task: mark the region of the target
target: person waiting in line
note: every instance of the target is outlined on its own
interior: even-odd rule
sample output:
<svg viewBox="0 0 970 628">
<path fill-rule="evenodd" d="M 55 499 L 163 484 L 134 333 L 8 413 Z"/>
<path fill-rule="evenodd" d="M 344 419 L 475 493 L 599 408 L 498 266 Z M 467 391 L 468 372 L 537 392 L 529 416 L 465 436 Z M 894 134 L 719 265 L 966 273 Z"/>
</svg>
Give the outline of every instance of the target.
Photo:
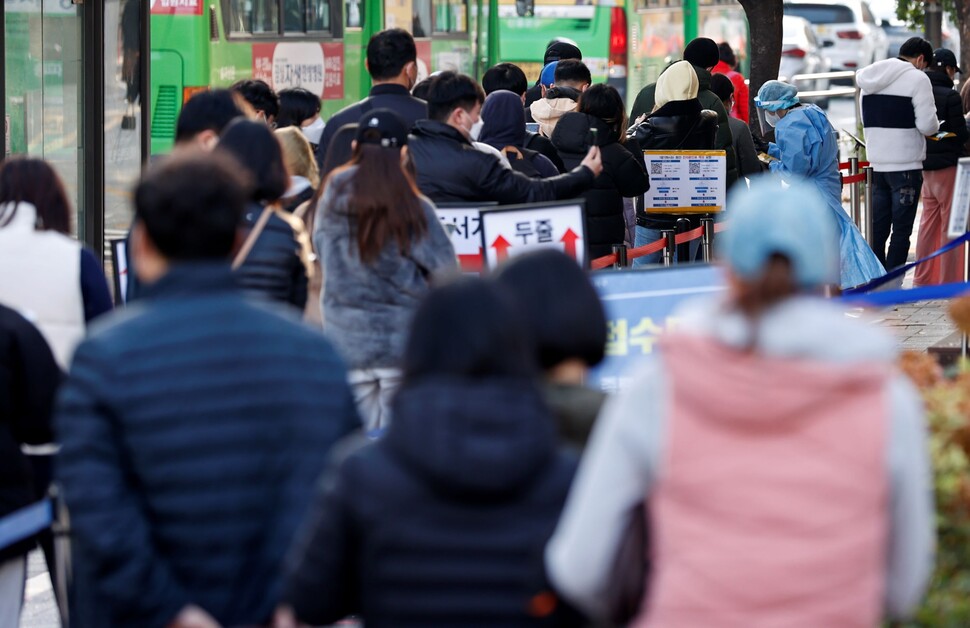
<svg viewBox="0 0 970 628">
<path fill-rule="evenodd" d="M 625 145 L 627 124 L 624 105 L 617 90 L 608 84 L 595 84 L 582 94 L 577 111 L 563 115 L 550 138 L 567 167 L 576 167 L 589 149 L 591 140 L 600 149 L 603 169 L 591 188 L 583 193 L 586 203 L 587 242 L 590 256 L 595 258 L 610 254 L 613 246 L 628 240 L 628 225 L 624 210 L 624 198 L 632 198 L 645 193 L 651 186 L 640 151 L 636 147 L 632 151 Z M 632 231 L 633 216 L 628 224 Z"/>
<path fill-rule="evenodd" d="M 215 89 L 195 93 L 182 107 L 176 124 L 175 135 L 175 150 L 192 147 L 207 150 L 213 149 L 217 143 L 222 132 L 229 123 L 245 115 L 236 102 L 236 98 L 230 90 Z"/>
<path fill-rule="evenodd" d="M 319 143 L 325 124 L 320 114 L 321 104 L 320 97 L 306 89 L 297 87 L 280 90 L 279 95 L 280 106 L 275 128 L 280 129 L 292 126 L 298 128 L 309 142 L 314 150 Z"/>
<path fill-rule="evenodd" d="M 718 46 L 719 60 L 712 70 L 712 77 L 718 75 L 726 76 L 731 82 L 734 88 L 735 97 L 727 111 L 731 116 L 742 121 L 746 126 L 749 122 L 749 90 L 744 77 L 737 69 L 738 61 L 734 51 L 728 42 L 721 42 Z M 736 126 L 732 125 L 732 132 Z"/>
<path fill-rule="evenodd" d="M 418 73 L 416 44 L 411 34 L 399 27 L 379 32 L 369 40 L 366 50 L 366 68 L 371 78 L 372 86 L 367 97 L 357 103 L 348 106 L 333 115 L 327 123 L 320 140 L 316 155 L 318 163 L 324 164 L 328 147 L 334 133 L 344 124 L 355 123 L 368 111 L 379 108 L 391 109 L 403 118 L 410 128 L 419 120 L 427 118 L 427 105 L 423 100 L 411 95 L 410 90 L 416 85 Z"/>
<path fill-rule="evenodd" d="M 252 185 L 250 203 L 244 215 L 244 225 L 250 247 L 244 244 L 234 263 L 236 275 L 240 286 L 252 295 L 289 304 L 302 311 L 306 305 L 308 273 L 312 267 L 309 237 L 302 222 L 279 208 L 279 201 L 289 187 L 290 183 L 279 143 L 271 130 L 264 124 L 247 120 L 237 120 L 228 126 L 215 149 L 234 157 L 245 171 Z"/>
<path fill-rule="evenodd" d="M 897 343 L 883 330 L 845 316 L 843 309 L 819 297 L 821 289 L 839 278 L 838 225 L 816 187 L 793 178 L 788 190 L 766 174 L 732 190 L 727 205 L 731 228 L 722 235 L 722 257 L 727 275 L 726 295 L 685 305 L 677 314 L 678 328 L 662 337 L 658 348 L 598 419 L 558 527 L 546 551 L 546 564 L 557 591 L 596 618 L 605 615 L 618 548 L 637 508 L 649 507 L 652 571 L 634 626 L 722 626 L 785 626 L 796 628 L 827 626 L 879 627 L 883 616 L 905 619 L 919 603 L 932 571 L 935 522 L 932 480 L 923 407 L 914 385 L 894 367 Z"/>
<path fill-rule="evenodd" d="M 321 255 L 324 278 L 322 301 L 324 327 L 349 366 L 349 380 L 365 426 L 369 431 L 386 427 L 390 419 L 389 405 L 401 379 L 400 370 L 408 326 L 419 301 L 429 289 L 435 274 L 457 271 L 457 257 L 430 201 L 421 195 L 404 163 L 408 154 L 407 122 L 391 110 L 377 109 L 364 115 L 358 123 L 351 161 L 330 173 L 315 221 L 314 244 Z"/>
<path fill-rule="evenodd" d="M 271 127 L 276 127 L 276 119 L 279 113 L 280 103 L 279 95 L 264 81 L 259 79 L 246 79 L 238 81 L 231 86 L 230 90 L 240 95 L 252 108 L 257 119 Z"/>
<path fill-rule="evenodd" d="M 719 61 L 719 52 L 717 44 L 709 38 L 700 37 L 691 41 L 684 49 L 683 59 L 692 65 L 698 80 L 698 90 L 697 97 L 703 109 L 717 112 L 718 123 L 714 149 L 725 151 L 727 172 L 726 179 L 728 190 L 737 180 L 738 174 L 733 144 L 733 138 L 728 121 L 729 115 L 719 97 L 710 90 L 711 72 Z M 654 111 L 656 107 L 655 93 L 658 85 L 654 83 L 646 86 L 639 92 L 632 107 L 631 118 L 635 120 Z"/>
<path fill-rule="evenodd" d="M 543 68 L 554 62 L 566 60 L 575 60 L 582 61 L 582 52 L 574 42 L 565 38 L 557 38 L 548 44 L 543 56 Z M 526 91 L 524 104 L 526 109 L 526 117 L 528 122 L 533 122 L 530 109 L 532 103 L 544 97 L 544 87 L 541 82 L 541 76 L 537 78 L 535 84 Z"/>
<path fill-rule="evenodd" d="M 560 175 L 560 170 L 544 155 L 525 147 L 526 135 L 524 111 L 521 104 L 521 98 L 510 91 L 500 90 L 486 96 L 481 112 L 483 123 L 479 137 L 479 141 L 499 150 L 508 160 L 512 169 L 533 178 L 545 178 Z"/>
<path fill-rule="evenodd" d="M 970 137 L 963 111 L 960 96 L 953 87 L 955 75 L 962 72 L 952 51 L 940 48 L 934 51 L 934 65 L 925 71 L 932 85 L 937 115 L 941 123 L 938 135 L 926 138 L 926 158 L 923 163 L 922 211 L 916 246 L 916 258 L 921 259 L 949 242 L 947 233 L 956 178 L 957 164 L 964 153 L 964 145 Z M 964 281 L 964 245 L 955 250 L 921 264 L 914 270 L 914 287 Z"/>
<path fill-rule="evenodd" d="M 773 127 L 776 141 L 769 144 L 770 171 L 780 175 L 785 181 L 797 177 L 804 178 L 814 185 L 828 205 L 840 229 L 840 250 L 841 270 L 839 284 L 843 289 L 866 283 L 885 274 L 884 268 L 842 205 L 842 186 L 838 163 L 838 142 L 836 134 L 823 111 L 815 105 L 800 103 L 795 86 L 773 79 L 761 87 L 755 100 L 756 107 L 764 110 L 766 123 Z"/>
<path fill-rule="evenodd" d="M 604 361 L 607 338 L 607 322 L 602 303 L 588 276 L 573 259 L 558 250 L 545 249 L 512 258 L 498 269 L 494 279 L 509 290 L 526 324 L 533 343 L 535 356 L 542 371 L 542 388 L 545 400 L 556 417 L 560 435 L 563 441 L 580 449 L 584 447 L 606 397 L 603 392 L 585 385 L 589 369 Z"/>
<path fill-rule="evenodd" d="M 285 167 L 289 175 L 289 186 L 279 202 L 283 210 L 291 213 L 314 196 L 316 190 L 320 184 L 320 175 L 310 142 L 305 137 L 297 128 L 293 126 L 276 130 L 275 135 L 280 144 Z M 301 212 L 298 217 L 302 219 L 306 212 Z"/>
<path fill-rule="evenodd" d="M 704 109 L 698 96 L 699 82 L 693 65 L 686 61 L 680 61 L 670 66 L 660 75 L 655 88 L 655 110 L 628 130 L 629 140 L 644 150 L 678 151 L 683 150 L 710 150 L 714 148 L 717 131 L 717 113 Z M 677 214 L 647 212 L 642 200 L 637 199 L 636 211 L 635 246 L 640 247 L 660 239 L 664 230 L 675 229 L 679 218 L 685 217 Z M 658 252 L 634 259 L 633 265 L 637 267 L 657 263 L 661 260 L 662 253 Z M 696 260 L 700 250 L 699 240 L 690 243 L 689 260 Z M 692 228 L 699 225 L 698 218 L 690 218 Z"/>
<path fill-rule="evenodd" d="M 751 132 L 746 122 L 736 117 L 732 116 L 727 120 L 733 135 L 733 144 L 738 160 L 738 167 L 739 175 L 743 177 L 749 177 L 765 172 L 762 164 L 758 157 Z M 711 89 L 721 100 L 725 107 L 730 110 L 734 107 L 737 98 L 735 87 L 730 79 L 723 74 L 713 74 L 711 81 Z"/>
<path fill-rule="evenodd" d="M 586 65 L 577 60 L 564 60 L 552 63 L 554 80 L 553 85 L 544 91 L 544 97 L 534 102 L 530 106 L 533 119 L 539 124 L 539 129 L 541 134 L 551 139 L 553 132 L 558 121 L 564 114 L 577 109 L 580 97 L 585 90 L 589 88 L 592 82 L 590 71 Z"/>
<path fill-rule="evenodd" d="M 496 284 L 480 278 L 463 278 L 430 292 L 415 315 L 404 356 L 404 381 L 393 402 L 394 419 L 383 438 L 337 454 L 290 552 L 285 575 L 287 583 L 276 626 L 294 627 L 297 620 L 313 625 L 332 624 L 353 613 L 371 628 L 406 626 L 562 626 L 553 612 L 561 607 L 546 586 L 541 555 L 564 501 L 575 467 L 575 456 L 558 447 L 554 422 L 536 383 L 536 369 L 527 333 L 510 296 Z"/>
<path fill-rule="evenodd" d="M 482 85 L 487 99 L 491 93 L 502 90 L 506 90 L 520 96 L 523 104 L 525 103 L 528 86 L 527 79 L 521 68 L 511 63 L 500 63 L 487 70 L 482 78 Z M 538 133 L 526 130 L 523 146 L 528 149 L 542 154 L 550 160 L 556 167 L 559 173 L 567 172 L 550 140 Z M 526 109 L 523 116 L 524 121 L 531 120 L 531 113 Z"/>
<path fill-rule="evenodd" d="M 532 179 L 503 166 L 497 158 L 474 149 L 470 139 L 471 128 L 479 119 L 484 97 L 482 89 L 470 77 L 447 71 L 433 77 L 428 102 L 430 119 L 418 121 L 407 146 L 417 174 L 417 183 L 422 192 L 434 202 L 493 201 L 503 204 L 536 202 L 575 197 L 591 185 L 602 168 L 598 147 L 591 147 L 583 162 L 569 173 L 545 179 Z"/>
</svg>

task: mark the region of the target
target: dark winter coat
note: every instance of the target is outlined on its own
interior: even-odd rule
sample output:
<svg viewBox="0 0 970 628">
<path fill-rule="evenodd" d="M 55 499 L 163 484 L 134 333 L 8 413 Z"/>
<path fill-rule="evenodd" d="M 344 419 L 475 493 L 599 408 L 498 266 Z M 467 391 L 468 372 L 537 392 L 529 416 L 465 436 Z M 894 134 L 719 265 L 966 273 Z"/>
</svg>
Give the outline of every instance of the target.
<svg viewBox="0 0 970 628">
<path fill-rule="evenodd" d="M 0 305 L 0 518 L 32 503 L 36 493 L 28 460 L 21 452 L 21 444 L 44 444 L 52 441 L 51 417 L 54 400 L 62 375 L 50 349 L 40 332 L 17 312 Z M 0 564 L 10 559 L 27 553 L 36 543 L 32 537 L 0 549 Z"/>
<path fill-rule="evenodd" d="M 289 556 L 284 600 L 293 605 L 299 618 L 313 625 L 330 624 L 351 613 L 359 614 L 368 628 L 448 626 L 538 626 L 543 621 L 528 615 L 530 600 L 545 587 L 542 564 L 544 547 L 555 526 L 575 469 L 575 459 L 557 449 L 555 425 L 534 383 L 520 380 L 465 380 L 449 378 L 430 378 L 402 388 L 393 403 L 394 420 L 383 440 L 367 444 L 338 461 L 322 481 L 312 512 Z"/>
<path fill-rule="evenodd" d="M 237 289 L 227 265 L 212 263 L 175 265 L 162 279 L 146 288 L 145 298 L 104 323 L 79 346 L 57 408 L 56 433 L 62 446 L 56 468 L 71 515 L 73 540 L 81 558 L 75 563 L 75 581 L 87 594 L 79 597 L 78 626 L 164 627 L 188 603 L 198 604 L 225 626 L 266 624 L 280 599 L 282 559 L 298 524 L 305 514 L 331 445 L 360 426 L 343 364 L 325 337 L 269 305 L 250 301 Z"/>
<path fill-rule="evenodd" d="M 556 167 L 560 173 L 565 173 L 567 170 L 550 139 L 545 137 L 540 134 L 527 131 L 524 143 L 525 148 L 536 151 L 549 159 Z"/>
<path fill-rule="evenodd" d="M 285 219 L 274 211 L 242 265 L 235 271 L 238 283 L 247 292 L 256 296 L 290 304 L 301 310 L 305 307 L 307 296 L 307 277 L 306 268 L 300 255 L 300 244 L 297 231 L 300 227 L 298 219 L 289 216 Z M 250 229 L 254 226 L 263 210 L 262 206 L 254 204 L 248 208 L 244 218 L 245 225 Z M 287 219 L 296 222 L 296 229 Z"/>
<path fill-rule="evenodd" d="M 505 152 L 511 166 L 515 170 L 531 177 L 549 178 L 560 174 L 559 169 L 546 157 L 536 151 L 525 148 L 526 132 L 524 115 L 521 98 L 512 92 L 505 90 L 498 90 L 487 97 L 481 111 L 481 116 L 484 121 L 478 140 L 499 150 Z"/>
<path fill-rule="evenodd" d="M 655 112 L 636 128 L 630 141 L 636 140 L 643 150 L 710 150 L 714 148 L 716 134 L 718 129 L 717 114 L 712 111 L 704 109 L 698 99 L 680 101 L 670 101 Z M 637 224 L 653 229 L 673 229 L 679 216 L 672 214 L 645 214 L 642 204 L 637 203 Z M 691 217 L 692 225 L 699 224 L 699 218 Z"/>
<path fill-rule="evenodd" d="M 725 150 L 726 156 L 726 180 L 728 189 L 738 180 L 738 173 L 734 149 L 732 132 L 728 123 L 728 113 L 719 97 L 710 90 L 711 80 L 711 73 L 707 70 L 697 66 L 693 66 L 698 79 L 699 88 L 698 93 L 698 99 L 703 109 L 714 111 L 717 115 L 717 125 L 714 149 Z M 650 115 L 653 111 L 655 104 L 656 83 L 645 86 L 636 97 L 631 114 L 631 119 L 636 119 L 642 114 Z"/>
<path fill-rule="evenodd" d="M 617 137 L 603 120 L 583 113 L 573 112 L 564 115 L 559 121 L 551 138 L 567 167 L 577 165 L 585 156 L 589 148 L 590 129 L 597 129 L 596 142 L 600 147 L 604 171 L 596 179 L 592 188 L 582 195 L 586 199 L 587 235 L 590 257 L 595 258 L 610 254 L 614 244 L 623 244 L 627 232 L 623 211 L 623 197 L 631 198 L 641 195 L 649 189 L 650 182 L 641 156 L 619 142 Z"/>
<path fill-rule="evenodd" d="M 939 139 L 927 138 L 926 145 L 926 157 L 923 163 L 923 169 L 928 171 L 939 170 L 956 166 L 963 153 L 964 145 L 970 137 L 963 112 L 961 96 L 953 87 L 953 82 L 944 70 L 930 70 L 925 71 L 932 85 L 938 120 L 942 121 L 939 133 L 951 133 L 956 136 Z"/>
<path fill-rule="evenodd" d="M 593 174 L 587 167 L 578 167 L 566 174 L 544 179 L 534 179 L 504 167 L 496 157 L 479 151 L 456 129 L 439 121 L 423 120 L 417 123 L 409 140 L 408 149 L 417 173 L 417 182 L 421 192 L 435 203 L 470 201 L 475 202 L 497 202 L 501 204 L 528 203 L 577 197 L 593 183 Z"/>
</svg>

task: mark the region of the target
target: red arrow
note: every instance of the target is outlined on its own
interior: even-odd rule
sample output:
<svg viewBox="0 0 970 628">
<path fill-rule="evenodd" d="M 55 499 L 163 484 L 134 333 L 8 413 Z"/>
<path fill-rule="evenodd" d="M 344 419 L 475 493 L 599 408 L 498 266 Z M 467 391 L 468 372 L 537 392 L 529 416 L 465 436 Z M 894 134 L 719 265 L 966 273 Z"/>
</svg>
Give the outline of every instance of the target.
<svg viewBox="0 0 970 628">
<path fill-rule="evenodd" d="M 483 254 L 480 247 L 478 254 L 472 254 L 458 255 L 459 267 L 465 272 L 480 272 L 483 267 Z"/>
<path fill-rule="evenodd" d="M 509 257 L 507 252 L 511 245 L 504 237 L 499 235 L 492 244 L 491 248 L 495 248 L 498 262 L 502 262 Z"/>
<path fill-rule="evenodd" d="M 576 242 L 581 238 L 569 227 L 560 240 L 564 243 L 564 252 L 575 259 L 578 259 L 576 252 Z"/>
</svg>

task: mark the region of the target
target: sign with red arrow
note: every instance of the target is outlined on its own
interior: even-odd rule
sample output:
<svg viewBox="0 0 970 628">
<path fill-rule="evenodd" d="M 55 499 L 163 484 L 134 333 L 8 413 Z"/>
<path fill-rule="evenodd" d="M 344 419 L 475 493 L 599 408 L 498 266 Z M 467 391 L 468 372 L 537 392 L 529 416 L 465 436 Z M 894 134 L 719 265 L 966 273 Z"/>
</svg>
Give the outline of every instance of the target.
<svg viewBox="0 0 970 628">
<path fill-rule="evenodd" d="M 540 248 L 557 248 L 576 260 L 584 268 L 588 263 L 585 222 L 585 203 L 581 198 L 566 201 L 501 207 L 481 210 L 481 243 L 486 267 L 493 268 L 508 258 Z"/>
<path fill-rule="evenodd" d="M 447 204 L 436 207 L 436 213 L 442 225 L 448 234 L 456 253 L 460 267 L 464 273 L 475 274 L 480 273 L 484 266 L 484 259 L 482 249 L 481 222 L 480 213 L 481 205 L 454 205 Z"/>
</svg>

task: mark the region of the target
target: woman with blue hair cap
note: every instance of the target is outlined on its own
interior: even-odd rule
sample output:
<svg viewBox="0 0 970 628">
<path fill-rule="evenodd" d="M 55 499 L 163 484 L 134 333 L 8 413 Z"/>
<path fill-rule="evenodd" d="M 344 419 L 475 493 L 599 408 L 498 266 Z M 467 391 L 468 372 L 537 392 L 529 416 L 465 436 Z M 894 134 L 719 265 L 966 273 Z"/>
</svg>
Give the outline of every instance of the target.
<svg viewBox="0 0 970 628">
<path fill-rule="evenodd" d="M 842 308 L 817 295 L 838 276 L 837 223 L 814 186 L 795 177 L 787 190 L 766 175 L 733 189 L 727 203 L 730 228 L 721 239 L 728 288 L 722 295 L 681 308 L 678 327 L 660 337 L 659 348 L 599 416 L 558 526 L 546 550 L 546 569 L 557 592 L 597 619 L 608 613 L 617 554 L 638 508 L 647 508 L 652 572 L 633 626 L 701 626 L 874 627 L 886 616 L 903 619 L 919 604 L 932 568 L 934 523 L 931 480 L 923 409 L 914 386 L 894 368 L 896 344 L 886 330 L 846 317 Z"/>
<path fill-rule="evenodd" d="M 795 86 L 781 81 L 773 80 L 764 83 L 754 102 L 763 113 L 766 123 L 775 129 L 776 141 L 769 144 L 770 170 L 788 181 L 794 176 L 806 178 L 817 188 L 836 217 L 840 231 L 840 277 L 837 283 L 844 289 L 868 282 L 885 274 L 885 270 L 842 206 L 841 199 L 842 185 L 838 168 L 838 146 L 835 132 L 823 111 L 814 105 L 800 103 Z"/>
</svg>

